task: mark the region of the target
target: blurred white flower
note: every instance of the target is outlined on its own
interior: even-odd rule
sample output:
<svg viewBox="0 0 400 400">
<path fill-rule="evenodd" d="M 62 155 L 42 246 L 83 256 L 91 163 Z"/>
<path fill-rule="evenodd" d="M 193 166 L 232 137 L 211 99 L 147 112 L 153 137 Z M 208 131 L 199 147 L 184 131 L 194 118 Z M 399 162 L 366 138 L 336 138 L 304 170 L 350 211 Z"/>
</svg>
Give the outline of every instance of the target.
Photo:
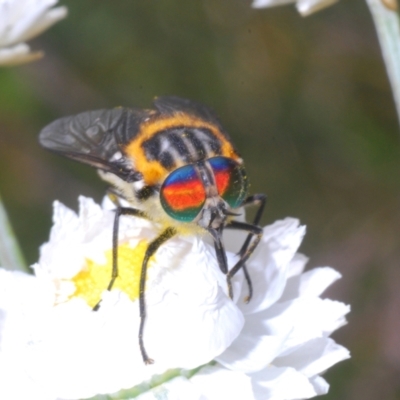
<svg viewBox="0 0 400 400">
<path fill-rule="evenodd" d="M 176 237 L 165 243 L 151 260 L 146 288 L 147 317 L 144 334 L 145 348 L 156 363 L 144 366 L 139 349 L 137 337 L 139 324 L 138 295 L 138 273 L 147 243 L 158 234 L 152 222 L 132 217 L 122 217 L 120 224 L 119 259 L 119 276 L 111 293 L 103 290 L 110 278 L 111 258 L 111 236 L 113 211 L 97 206 L 91 199 L 81 198 L 79 216 L 59 203 L 55 202 L 54 223 L 49 242 L 42 246 L 39 262 L 34 267 L 36 276 L 0 270 L 0 397 L 9 400 L 33 400 L 78 399 L 126 390 L 112 398 L 137 397 L 142 400 L 159 398 L 193 400 L 293 399 L 308 398 L 328 392 L 328 383 L 319 375 L 334 364 L 348 357 L 348 351 L 329 338 L 330 333 L 344 324 L 348 307 L 341 303 L 319 298 L 321 294 L 340 275 L 331 268 L 319 268 L 303 273 L 306 257 L 296 253 L 306 229 L 293 219 L 285 219 L 265 228 L 262 242 L 248 264 L 254 286 L 254 297 L 248 305 L 242 301 L 247 294 L 247 285 L 238 273 L 234 280 L 234 302 L 227 295 L 225 277 L 219 270 L 213 248 L 198 237 Z M 239 236 L 226 235 L 229 246 L 234 248 Z M 101 308 L 96 313 L 91 309 L 102 296 Z M 232 265 L 237 257 L 228 251 L 228 261 Z"/>
<path fill-rule="evenodd" d="M 16 65 L 26 63 L 38 59 L 44 54 L 39 51 L 35 52 L 31 52 L 29 47 L 25 42 L 37 36 L 67 15 L 67 8 L 63 6 L 61 7 L 51 8 L 56 4 L 58 0 L 0 0 L 0 65 Z"/>
<path fill-rule="evenodd" d="M 332 5 L 339 0 L 253 0 L 252 6 L 255 8 L 260 8 L 276 6 L 283 5 L 290 3 L 296 3 L 296 7 L 299 12 L 302 16 L 307 16 L 312 14 L 323 9 Z"/>
</svg>

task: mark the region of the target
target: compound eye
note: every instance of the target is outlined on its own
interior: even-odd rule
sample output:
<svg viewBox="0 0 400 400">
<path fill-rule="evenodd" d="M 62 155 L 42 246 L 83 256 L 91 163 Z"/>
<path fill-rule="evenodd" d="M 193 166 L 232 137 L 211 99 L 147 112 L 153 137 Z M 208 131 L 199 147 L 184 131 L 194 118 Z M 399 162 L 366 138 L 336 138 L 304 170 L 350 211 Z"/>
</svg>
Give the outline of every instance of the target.
<svg viewBox="0 0 400 400">
<path fill-rule="evenodd" d="M 213 170 L 219 195 L 226 201 L 231 208 L 235 208 L 240 207 L 247 196 L 248 188 L 248 181 L 244 167 L 232 159 L 224 157 L 215 157 L 208 160 Z"/>
<path fill-rule="evenodd" d="M 190 222 L 194 220 L 202 209 L 206 199 L 206 195 L 204 187 L 193 165 L 188 165 L 177 169 L 168 175 L 163 184 L 160 191 L 160 199 L 162 206 L 167 214 L 178 221 L 186 222 Z"/>
</svg>

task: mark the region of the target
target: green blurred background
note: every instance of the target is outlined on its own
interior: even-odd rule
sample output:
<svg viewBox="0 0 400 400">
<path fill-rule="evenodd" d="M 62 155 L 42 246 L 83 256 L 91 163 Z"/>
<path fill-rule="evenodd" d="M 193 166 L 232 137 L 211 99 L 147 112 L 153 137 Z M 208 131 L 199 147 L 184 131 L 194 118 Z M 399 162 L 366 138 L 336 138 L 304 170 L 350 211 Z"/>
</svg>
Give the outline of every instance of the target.
<svg viewBox="0 0 400 400">
<path fill-rule="evenodd" d="M 51 223 L 52 201 L 57 198 L 76 210 L 78 194 L 102 199 L 105 187 L 91 168 L 57 157 L 39 148 L 36 137 L 41 128 L 56 118 L 92 109 L 121 105 L 149 107 L 154 95 L 173 94 L 194 99 L 214 108 L 245 159 L 254 192 L 268 193 L 269 199 L 264 224 L 288 216 L 298 217 L 307 227 L 307 235 L 301 250 L 310 257 L 310 266 L 332 265 L 344 276 L 326 295 L 353 305 L 348 325 L 335 334 L 336 339 L 351 350 L 353 358 L 334 367 L 327 375 L 332 388 L 326 399 L 400 399 L 400 292 L 399 127 L 373 24 L 364 0 L 342 2 L 308 18 L 301 18 L 293 6 L 253 11 L 246 0 L 73 0 L 61 2 L 69 7 L 69 17 L 31 43 L 34 49 L 44 49 L 47 57 L 31 65 L 0 70 L 0 190 L 27 259 L 32 264 L 38 257 L 38 247 L 47 240 Z"/>
</svg>

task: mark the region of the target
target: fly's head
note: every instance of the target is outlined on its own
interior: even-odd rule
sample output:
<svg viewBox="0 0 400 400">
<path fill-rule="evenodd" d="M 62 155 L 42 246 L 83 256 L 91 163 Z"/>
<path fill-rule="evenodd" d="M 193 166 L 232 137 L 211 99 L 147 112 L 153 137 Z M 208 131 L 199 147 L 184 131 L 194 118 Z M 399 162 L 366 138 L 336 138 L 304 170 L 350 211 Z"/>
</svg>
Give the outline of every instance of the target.
<svg viewBox="0 0 400 400">
<path fill-rule="evenodd" d="M 160 201 L 164 210 L 169 216 L 178 221 L 190 223 L 194 223 L 207 230 L 218 230 L 223 227 L 230 216 L 237 215 L 231 211 L 241 206 L 247 195 L 248 183 L 244 168 L 240 163 L 230 158 L 218 156 L 192 164 L 180 167 L 169 174 L 161 187 L 160 194 Z"/>
</svg>

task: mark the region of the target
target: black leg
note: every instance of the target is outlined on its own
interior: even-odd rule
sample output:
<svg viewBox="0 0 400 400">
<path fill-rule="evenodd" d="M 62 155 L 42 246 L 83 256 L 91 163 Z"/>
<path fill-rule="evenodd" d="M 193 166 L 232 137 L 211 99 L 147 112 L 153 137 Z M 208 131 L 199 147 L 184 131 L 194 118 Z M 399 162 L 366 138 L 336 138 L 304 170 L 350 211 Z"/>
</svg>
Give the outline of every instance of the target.
<svg viewBox="0 0 400 400">
<path fill-rule="evenodd" d="M 240 270 L 251 255 L 259 243 L 262 237 L 263 231 L 261 227 L 254 225 L 236 221 L 231 221 L 226 227 L 230 229 L 240 230 L 249 232 L 249 233 L 254 239 L 243 254 L 241 256 L 239 260 L 233 268 L 229 270 L 228 275 L 232 277 Z"/>
<path fill-rule="evenodd" d="M 142 263 L 139 287 L 139 304 L 140 314 L 139 341 L 139 345 L 143 360 L 145 364 L 152 364 L 153 360 L 149 358 L 145 349 L 143 341 L 143 332 L 146 315 L 145 292 L 145 287 L 147 271 L 147 265 L 150 258 L 162 244 L 176 234 L 175 228 L 168 228 L 163 232 L 154 240 L 150 243 L 147 249 Z M 118 244 L 119 222 L 120 215 L 130 215 L 146 219 L 150 219 L 143 211 L 126 207 L 117 207 L 115 215 L 113 228 L 112 245 L 112 270 L 111 279 L 106 290 L 111 290 L 118 275 Z M 101 301 L 92 309 L 96 312 L 99 309 Z"/>
<path fill-rule="evenodd" d="M 150 258 L 157 250 L 161 245 L 176 234 L 176 230 L 171 227 L 164 231 L 155 239 L 150 243 L 147 249 L 143 260 L 140 278 L 139 295 L 140 320 L 139 335 L 138 334 L 139 341 L 139 345 L 143 360 L 145 364 L 151 364 L 154 362 L 148 355 L 145 349 L 143 338 L 143 333 L 146 314 L 145 291 L 147 269 L 147 265 Z"/>
<path fill-rule="evenodd" d="M 259 224 L 264 211 L 267 198 L 268 197 L 264 194 L 254 194 L 256 195 L 249 196 L 244 202 L 243 206 L 247 207 L 248 206 L 254 205 L 259 206 L 252 224 L 258 226 Z M 253 235 L 250 233 L 247 237 L 240 251 L 239 250 L 239 255 L 241 255 L 245 253 L 248 246 Z"/>
<path fill-rule="evenodd" d="M 213 237 L 214 241 L 214 246 L 216 253 L 217 261 L 220 269 L 226 276 L 228 273 L 228 266 L 226 254 L 222 241 L 222 234 L 223 228 L 222 225 L 220 229 L 208 228 L 208 230 Z M 231 283 L 230 281 L 227 281 L 228 287 L 228 293 L 230 298 L 233 298 L 233 293 Z"/>
<path fill-rule="evenodd" d="M 249 196 L 244 202 L 243 206 L 257 205 L 258 209 L 254 219 L 252 225 L 258 226 L 265 208 L 266 201 L 267 197 L 265 194 L 254 194 L 256 195 Z M 250 301 L 252 297 L 253 293 L 253 289 L 251 280 L 250 275 L 245 264 L 243 264 L 242 267 L 248 287 L 249 293 L 245 300 L 246 303 Z M 251 240 L 254 235 L 250 232 L 238 253 L 241 259 L 246 252 L 249 246 Z M 238 228 L 233 228 L 228 224 L 226 228 L 236 229 Z M 229 288 L 229 281 L 228 286 Z"/>
<path fill-rule="evenodd" d="M 262 233 L 262 229 L 257 226 L 259 223 L 265 207 L 266 199 L 266 195 L 262 194 L 257 194 L 248 197 L 244 202 L 242 206 L 257 205 L 259 206 L 254 219 L 253 224 L 248 224 L 232 221 L 223 226 L 218 229 L 212 228 L 207 229 L 214 239 L 214 246 L 218 263 L 221 270 L 227 277 L 228 294 L 230 298 L 233 298 L 233 292 L 231 278 L 236 274 L 238 270 L 243 269 L 249 292 L 248 296 L 245 298 L 245 302 L 249 302 L 252 296 L 253 292 L 251 279 L 247 269 L 245 263 L 259 243 Z M 249 232 L 249 234 L 243 244 L 238 254 L 240 258 L 234 267 L 229 272 L 227 262 L 226 253 L 222 241 L 222 232 L 224 228 L 229 229 L 243 230 Z M 251 241 L 255 235 L 256 237 L 251 244 Z"/>
<path fill-rule="evenodd" d="M 246 262 L 260 242 L 263 232 L 262 228 L 258 226 L 236 221 L 231 221 L 224 227 L 226 228 L 249 232 L 250 237 L 256 237 L 247 248 L 243 254 L 240 254 L 240 258 L 239 260 L 232 269 L 230 269 L 226 275 L 226 281 L 228 288 L 229 297 L 233 300 L 232 283 L 232 279 L 235 274 L 241 269 L 243 269 L 246 280 L 249 287 L 249 295 L 245 299 L 246 304 L 250 301 L 250 297 L 253 293 L 253 286 L 251 282 L 249 273 L 245 267 Z"/>
<path fill-rule="evenodd" d="M 220 229 L 210 228 L 208 228 L 208 230 L 213 237 L 214 241 L 214 247 L 216 252 L 217 260 L 219 266 L 221 270 L 224 274 L 227 274 L 228 270 L 227 259 L 225 250 L 222 241 L 222 226 Z"/>
<path fill-rule="evenodd" d="M 112 244 L 112 272 L 110 281 L 107 287 L 107 290 L 111 290 L 118 275 L 118 243 L 119 223 L 119 219 L 121 215 L 129 215 L 136 216 L 141 218 L 148 219 L 145 213 L 139 210 L 131 208 L 119 207 L 116 209 L 113 227 Z M 100 307 L 101 300 L 94 306 L 93 310 L 97 311 Z"/>
</svg>

